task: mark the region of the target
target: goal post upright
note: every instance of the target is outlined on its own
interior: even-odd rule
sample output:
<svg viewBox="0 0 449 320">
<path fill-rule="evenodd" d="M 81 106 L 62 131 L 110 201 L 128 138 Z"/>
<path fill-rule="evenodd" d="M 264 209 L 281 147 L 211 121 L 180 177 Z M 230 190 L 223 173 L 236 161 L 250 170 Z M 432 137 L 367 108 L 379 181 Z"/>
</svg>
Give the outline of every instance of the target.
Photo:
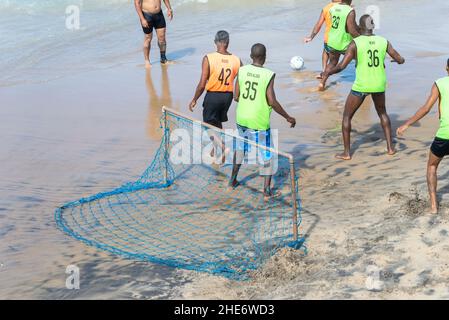
<svg viewBox="0 0 449 320">
<path fill-rule="evenodd" d="M 167 109 L 164 105 L 162 108 L 164 125 L 163 123 L 164 137 L 164 167 L 165 165 L 164 174 L 165 182 L 168 188 L 169 182 L 168 180 L 169 174 L 168 175 L 169 156 L 168 152 L 169 148 L 169 133 L 167 115 Z"/>
<path fill-rule="evenodd" d="M 289 158 L 290 166 L 290 170 L 292 194 L 292 198 L 293 218 L 293 233 L 294 241 L 298 241 L 299 232 L 298 231 L 298 205 L 297 188 L 296 173 L 294 159 L 292 155 L 291 154 Z"/>
</svg>

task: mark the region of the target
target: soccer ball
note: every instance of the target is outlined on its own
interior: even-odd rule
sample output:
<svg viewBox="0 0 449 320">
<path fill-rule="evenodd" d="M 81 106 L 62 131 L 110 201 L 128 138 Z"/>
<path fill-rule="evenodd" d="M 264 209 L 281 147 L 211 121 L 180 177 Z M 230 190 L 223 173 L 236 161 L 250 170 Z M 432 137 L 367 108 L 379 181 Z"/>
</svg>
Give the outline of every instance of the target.
<svg viewBox="0 0 449 320">
<path fill-rule="evenodd" d="M 304 60 L 303 58 L 299 56 L 296 56 L 291 59 L 290 64 L 291 68 L 295 70 L 301 70 L 304 66 Z"/>
</svg>

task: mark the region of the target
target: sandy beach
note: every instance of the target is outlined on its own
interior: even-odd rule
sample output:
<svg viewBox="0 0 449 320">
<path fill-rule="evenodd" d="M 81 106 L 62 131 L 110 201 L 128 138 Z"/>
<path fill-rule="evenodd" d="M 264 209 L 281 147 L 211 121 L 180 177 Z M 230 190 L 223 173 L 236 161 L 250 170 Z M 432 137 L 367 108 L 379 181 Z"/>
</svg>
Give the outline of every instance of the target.
<svg viewBox="0 0 449 320">
<path fill-rule="evenodd" d="M 441 200 L 441 214 L 430 215 L 425 177 L 428 150 L 438 127 L 437 108 L 402 138 L 395 138 L 398 154 L 388 157 L 382 130 L 370 98 L 354 117 L 352 138 L 354 157 L 350 162 L 337 161 L 333 156 L 342 150 L 341 119 L 345 100 L 354 79 L 354 66 L 331 78 L 327 92 L 319 94 L 315 77 L 320 68 L 322 44 L 321 37 L 305 47 L 301 39 L 309 33 L 325 1 L 284 1 L 208 1 L 173 1 L 177 15 L 168 30 L 168 58 L 174 62 L 163 68 L 157 62 L 157 46 L 153 46 L 154 67 L 149 71 L 144 70 L 140 47 L 142 35 L 131 1 L 118 1 L 114 10 L 124 19 L 120 26 L 96 23 L 102 8 L 86 6 L 86 28 L 75 32 L 55 31 L 54 36 L 63 34 L 71 48 L 55 45 L 49 54 L 43 45 L 34 48 L 33 58 L 19 67 L 13 39 L 6 40 L 0 63 L 5 72 L 0 78 L 0 133 L 2 137 L 0 153 L 0 299 L 52 299 L 415 299 L 449 299 L 449 177 L 443 161 L 440 171 L 439 192 Z M 296 130 L 289 130 L 279 116 L 273 115 L 272 126 L 280 130 L 281 149 L 294 155 L 297 164 L 303 208 L 301 234 L 307 239 L 308 255 L 284 249 L 247 281 L 239 282 L 215 276 L 123 259 L 89 247 L 69 237 L 56 228 L 53 212 L 62 203 L 111 189 L 137 178 L 146 169 L 160 142 L 161 132 L 159 121 L 163 104 L 186 113 L 199 77 L 202 56 L 213 49 L 214 32 L 225 27 L 231 32 L 231 51 L 249 63 L 249 47 L 256 42 L 266 43 L 268 50 L 267 67 L 275 70 L 278 99 L 298 121 Z M 381 9 L 381 28 L 376 32 L 386 37 L 407 60 L 403 66 L 387 62 L 388 76 L 387 108 L 394 130 L 423 104 L 434 81 L 446 75 L 444 68 L 449 54 L 447 10 L 449 5 L 446 0 L 424 4 L 419 1 L 374 1 Z M 31 6 L 23 8 L 2 7 L 12 22 L 15 13 L 31 9 L 27 20 L 48 15 L 63 26 L 60 10 L 35 9 Z M 81 269 L 81 290 L 65 289 L 66 266 L 76 264 Z M 306 70 L 292 72 L 288 62 L 294 54 L 304 57 Z M 371 2 L 354 0 L 358 18 Z M 234 128 L 235 104 L 226 127 Z M 421 25 L 413 24 L 419 12 Z M 201 119 L 199 107 L 192 116 Z"/>
</svg>

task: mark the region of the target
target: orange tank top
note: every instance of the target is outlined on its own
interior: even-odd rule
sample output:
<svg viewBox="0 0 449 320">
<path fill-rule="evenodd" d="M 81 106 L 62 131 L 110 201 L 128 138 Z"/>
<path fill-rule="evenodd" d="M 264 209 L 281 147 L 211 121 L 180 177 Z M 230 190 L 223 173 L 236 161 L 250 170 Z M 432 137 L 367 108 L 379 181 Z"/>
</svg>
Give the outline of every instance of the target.
<svg viewBox="0 0 449 320">
<path fill-rule="evenodd" d="M 335 5 L 340 3 L 337 2 L 334 2 L 330 3 L 323 8 L 323 14 L 325 18 L 326 27 L 324 37 L 324 41 L 327 45 L 329 33 L 332 26 L 332 19 L 330 15 L 330 9 Z"/>
<path fill-rule="evenodd" d="M 206 86 L 206 90 L 212 92 L 233 92 L 234 88 L 234 80 L 238 73 L 239 68 L 241 63 L 239 58 L 234 55 L 224 55 L 217 52 L 206 55 L 209 62 L 210 71 L 209 78 Z"/>
</svg>

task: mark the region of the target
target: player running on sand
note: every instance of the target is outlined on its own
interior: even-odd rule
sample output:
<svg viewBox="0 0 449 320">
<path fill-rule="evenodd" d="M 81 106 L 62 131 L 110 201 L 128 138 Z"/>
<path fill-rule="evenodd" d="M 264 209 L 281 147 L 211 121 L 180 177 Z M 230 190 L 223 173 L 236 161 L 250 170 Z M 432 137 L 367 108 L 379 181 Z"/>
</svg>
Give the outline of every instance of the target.
<svg viewBox="0 0 449 320">
<path fill-rule="evenodd" d="M 388 154 L 393 156 L 396 152 L 393 146 L 390 120 L 386 110 L 385 93 L 387 80 L 384 61 L 387 53 L 399 64 L 403 64 L 405 60 L 392 46 L 385 38 L 373 34 L 374 24 L 372 17 L 368 15 L 365 15 L 360 18 L 360 26 L 362 35 L 352 41 L 342 62 L 336 66 L 326 71 L 323 76 L 323 81 L 326 81 L 329 76 L 340 72 L 346 68 L 353 59 L 356 59 L 356 79 L 349 95 L 347 99 L 343 116 L 342 129 L 344 144 L 344 152 L 335 156 L 339 159 L 346 160 L 351 160 L 350 143 L 351 125 L 351 121 L 354 115 L 364 101 L 367 96 L 371 95 L 383 129 L 387 142 Z"/>
<path fill-rule="evenodd" d="M 239 135 L 243 138 L 269 148 L 273 146 L 271 137 L 270 120 L 272 110 L 283 116 L 293 129 L 296 124 L 296 120 L 287 113 L 276 99 L 274 84 L 275 73 L 264 67 L 266 59 L 266 47 L 262 44 L 254 44 L 251 50 L 251 54 L 252 64 L 240 68 L 236 84 L 234 98 L 238 103 L 236 114 L 236 118 Z M 272 192 L 271 185 L 273 164 L 271 152 L 264 150 L 259 150 L 258 159 L 263 161 L 263 167 L 260 174 L 264 177 L 264 198 L 267 200 L 276 195 Z M 232 188 L 236 188 L 238 185 L 237 177 L 245 154 L 249 149 L 248 143 L 241 141 L 239 142 L 234 157 L 232 175 L 228 185 Z"/>
<path fill-rule="evenodd" d="M 430 96 L 425 104 L 418 110 L 416 114 L 397 130 L 397 134 L 400 136 L 411 126 L 426 116 L 430 111 L 439 99 L 439 112 L 440 126 L 430 150 L 429 158 L 427 168 L 427 181 L 431 204 L 431 211 L 434 215 L 438 213 L 437 186 L 437 173 L 438 167 L 443 158 L 449 154 L 449 76 L 447 76 L 436 81 L 432 87 Z M 449 58 L 446 66 L 446 70 L 449 74 Z"/>
<path fill-rule="evenodd" d="M 332 6 L 329 11 L 330 17 L 332 21 L 331 27 L 329 31 L 326 49 L 329 54 L 329 62 L 326 67 L 325 72 L 329 73 L 329 71 L 338 64 L 341 55 L 345 54 L 348 47 L 353 39 L 360 35 L 358 29 L 355 19 L 356 15 L 355 11 L 351 6 L 353 0 L 343 0 L 342 3 Z M 320 91 L 324 91 L 327 79 L 323 77 L 318 88 Z"/>
<path fill-rule="evenodd" d="M 332 26 L 332 20 L 329 12 L 332 7 L 337 4 L 341 3 L 341 0 L 332 0 L 332 2 L 326 5 L 322 10 L 320 16 L 311 33 L 309 37 L 304 38 L 304 43 L 310 43 L 320 31 L 325 22 L 326 26 L 324 37 L 324 46 L 322 56 L 322 71 L 324 72 L 327 65 L 329 61 L 328 42 L 328 35 L 330 30 Z M 316 77 L 318 79 L 322 79 L 322 73 Z"/>
<path fill-rule="evenodd" d="M 223 122 L 228 122 L 228 111 L 233 101 L 234 81 L 242 64 L 241 59 L 232 54 L 228 50 L 230 39 L 228 31 L 221 30 L 217 32 L 215 38 L 216 52 L 210 53 L 203 58 L 202 67 L 202 73 L 193 98 L 189 106 L 190 111 L 193 111 L 197 104 L 197 101 L 206 89 L 207 92 L 203 104 L 203 121 L 206 123 L 221 129 L 223 128 Z M 225 147 L 218 136 L 214 134 L 211 138 L 215 146 L 221 146 L 222 152 L 222 164 L 224 164 L 225 158 Z M 211 150 L 211 157 L 215 157 L 215 147 Z"/>
</svg>

